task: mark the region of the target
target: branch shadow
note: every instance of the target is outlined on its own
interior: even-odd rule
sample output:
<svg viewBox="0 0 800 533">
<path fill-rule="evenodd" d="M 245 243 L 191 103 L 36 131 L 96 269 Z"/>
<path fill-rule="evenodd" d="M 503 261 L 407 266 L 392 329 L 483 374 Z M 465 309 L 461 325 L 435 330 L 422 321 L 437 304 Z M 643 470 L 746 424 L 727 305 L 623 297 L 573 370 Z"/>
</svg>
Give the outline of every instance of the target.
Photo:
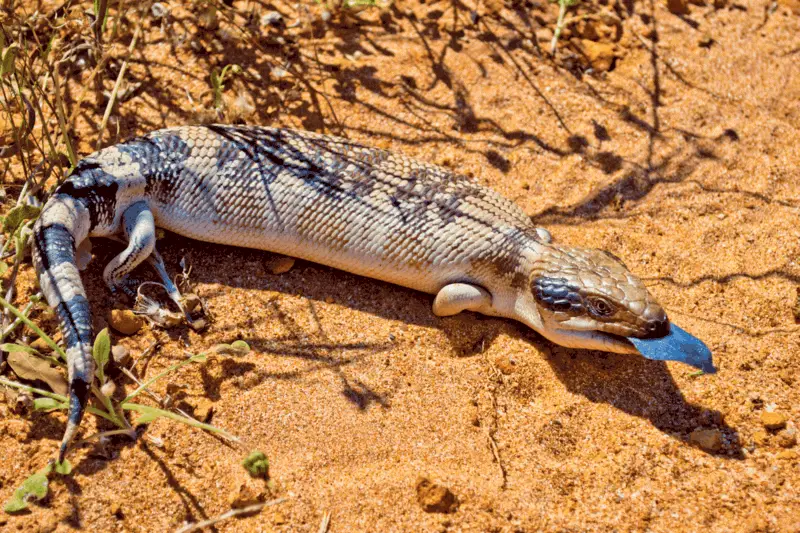
<svg viewBox="0 0 800 533">
<path fill-rule="evenodd" d="M 189 522 L 197 521 L 198 517 L 203 520 L 208 519 L 208 514 L 195 495 L 185 488 L 175 476 L 164 461 L 144 442 L 141 442 L 141 448 L 155 464 L 157 464 L 166 478 L 168 484 L 179 497 L 184 509 L 184 521 Z"/>
</svg>

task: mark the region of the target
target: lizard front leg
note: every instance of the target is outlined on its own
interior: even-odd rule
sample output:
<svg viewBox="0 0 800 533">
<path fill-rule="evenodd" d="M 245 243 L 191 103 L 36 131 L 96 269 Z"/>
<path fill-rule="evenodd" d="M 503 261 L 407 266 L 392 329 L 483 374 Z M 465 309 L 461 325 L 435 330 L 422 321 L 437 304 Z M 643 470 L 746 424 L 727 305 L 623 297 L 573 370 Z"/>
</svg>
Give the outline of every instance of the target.
<svg viewBox="0 0 800 533">
<path fill-rule="evenodd" d="M 475 285 L 464 283 L 452 283 L 442 288 L 437 294 L 434 300 L 433 307 L 434 314 L 438 316 L 449 316 L 454 315 L 466 310 L 473 311 L 485 314 L 491 314 L 492 305 L 492 297 L 490 293 L 481 287 Z"/>
</svg>

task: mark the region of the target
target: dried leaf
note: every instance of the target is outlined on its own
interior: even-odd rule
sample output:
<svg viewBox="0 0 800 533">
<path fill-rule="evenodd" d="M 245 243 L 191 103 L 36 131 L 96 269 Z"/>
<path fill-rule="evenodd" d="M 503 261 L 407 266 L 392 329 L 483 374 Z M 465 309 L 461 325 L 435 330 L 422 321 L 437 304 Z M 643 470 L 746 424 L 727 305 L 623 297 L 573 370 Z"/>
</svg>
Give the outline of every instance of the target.
<svg viewBox="0 0 800 533">
<path fill-rule="evenodd" d="M 61 372 L 51 366 L 44 360 L 30 353 L 23 351 L 15 351 L 10 353 L 7 359 L 8 363 L 14 371 L 20 378 L 28 380 L 42 380 L 48 384 L 53 392 L 66 396 L 68 393 L 68 384 Z"/>
</svg>

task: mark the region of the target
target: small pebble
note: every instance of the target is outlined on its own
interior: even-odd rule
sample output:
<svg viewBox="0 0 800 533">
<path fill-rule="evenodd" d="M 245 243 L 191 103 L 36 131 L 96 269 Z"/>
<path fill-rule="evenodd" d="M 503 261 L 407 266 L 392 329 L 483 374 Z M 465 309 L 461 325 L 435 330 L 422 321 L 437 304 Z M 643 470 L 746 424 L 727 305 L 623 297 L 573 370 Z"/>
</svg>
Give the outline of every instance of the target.
<svg viewBox="0 0 800 533">
<path fill-rule="evenodd" d="M 770 440 L 770 435 L 765 431 L 761 430 L 753 433 L 753 440 L 756 445 L 763 447 L 768 445 Z"/>
<path fill-rule="evenodd" d="M 33 397 L 29 393 L 25 392 L 20 392 L 16 397 L 14 402 L 12 406 L 12 411 L 16 414 L 21 416 L 25 416 L 29 413 L 33 411 L 34 403 Z"/>
<path fill-rule="evenodd" d="M 262 26 L 272 26 L 277 27 L 281 25 L 283 21 L 283 17 L 282 14 L 276 11 L 268 11 L 261 16 L 260 22 Z"/>
<path fill-rule="evenodd" d="M 182 301 L 184 308 L 187 312 L 192 312 L 200 306 L 201 302 L 200 297 L 193 293 L 189 293 L 184 295 Z"/>
<path fill-rule="evenodd" d="M 616 55 L 614 45 L 607 43 L 599 43 L 585 39 L 581 39 L 581 48 L 589 64 L 594 71 L 599 72 L 604 72 L 610 70 L 613 66 Z"/>
<path fill-rule="evenodd" d="M 195 331 L 203 331 L 208 325 L 208 324 L 205 319 L 200 319 L 194 320 L 190 325 L 191 328 Z"/>
<path fill-rule="evenodd" d="M 716 429 L 696 429 L 690 434 L 689 439 L 691 443 L 695 444 L 705 451 L 712 452 L 717 452 L 721 449 L 723 444 L 721 432 Z"/>
<path fill-rule="evenodd" d="M 456 497 L 447 487 L 434 483 L 427 478 L 420 476 L 416 482 L 416 488 L 417 500 L 424 511 L 429 512 L 447 513 L 452 512 L 457 508 L 458 503 Z"/>
<path fill-rule="evenodd" d="M 273 259 L 266 264 L 267 269 L 273 274 L 278 275 L 283 274 L 287 272 L 292 269 L 295 263 L 295 259 L 291 257 L 285 256 L 281 256 Z"/>
<path fill-rule="evenodd" d="M 119 502 L 112 502 L 109 508 L 110 511 L 112 515 L 118 519 L 124 518 L 124 514 L 121 506 Z"/>
<path fill-rule="evenodd" d="M 126 347 L 122 345 L 114 345 L 111 350 L 112 355 L 113 359 L 118 366 L 127 366 L 131 359 L 130 350 Z"/>
<path fill-rule="evenodd" d="M 765 411 L 761 413 L 761 423 L 766 429 L 776 431 L 782 429 L 786 426 L 787 421 L 785 415 L 777 412 L 771 412 Z"/>
<path fill-rule="evenodd" d="M 166 16 L 169 11 L 167 7 L 163 4 L 159 2 L 157 2 L 151 5 L 151 14 L 154 19 L 160 19 Z"/>
<path fill-rule="evenodd" d="M 794 450 L 783 450 L 776 455 L 777 459 L 789 460 L 793 460 L 798 458 L 798 452 Z"/>
<path fill-rule="evenodd" d="M 230 506 L 235 509 L 242 508 L 257 504 L 266 500 L 267 494 L 262 482 L 256 480 L 248 479 L 239 484 L 238 488 L 231 493 L 229 497 Z"/>
<path fill-rule="evenodd" d="M 667 0 L 667 7 L 670 12 L 674 14 L 680 15 L 684 15 L 689 14 L 688 0 Z"/>
<path fill-rule="evenodd" d="M 797 443 L 797 433 L 796 428 L 792 427 L 783 430 L 778 433 L 776 440 L 778 446 L 785 448 L 790 448 L 794 447 Z"/>
<path fill-rule="evenodd" d="M 121 333 L 127 335 L 132 335 L 138 332 L 143 327 L 143 320 L 137 316 L 130 310 L 112 310 L 107 319 L 112 328 Z"/>
<path fill-rule="evenodd" d="M 42 353 L 47 353 L 53 351 L 43 338 L 38 338 L 29 345 L 33 348 Z"/>
<path fill-rule="evenodd" d="M 199 398 L 191 403 L 194 417 L 201 422 L 207 423 L 212 418 L 214 406 L 212 402 L 206 398 Z"/>
<path fill-rule="evenodd" d="M 508 356 L 504 355 L 499 355 L 494 359 L 494 363 L 498 370 L 504 374 L 508 375 L 513 373 L 517 371 L 517 367 L 516 362 L 513 357 Z"/>
<path fill-rule="evenodd" d="M 112 397 L 116 390 L 116 386 L 114 382 L 109 380 L 101 386 L 101 393 L 107 397 Z"/>
</svg>

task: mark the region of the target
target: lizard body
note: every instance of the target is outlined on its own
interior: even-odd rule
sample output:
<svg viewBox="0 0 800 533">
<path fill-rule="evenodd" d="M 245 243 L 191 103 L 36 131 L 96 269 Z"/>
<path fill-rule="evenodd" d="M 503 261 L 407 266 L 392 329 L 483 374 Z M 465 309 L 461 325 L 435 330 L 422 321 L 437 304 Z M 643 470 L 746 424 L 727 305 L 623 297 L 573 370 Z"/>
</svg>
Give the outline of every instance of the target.
<svg viewBox="0 0 800 533">
<path fill-rule="evenodd" d="M 131 270 L 152 255 L 166 285 L 171 286 L 155 247 L 155 226 L 203 241 L 260 249 L 297 257 L 436 295 L 433 312 L 441 316 L 468 310 L 519 320 L 560 345 L 625 353 L 644 353 L 642 339 L 666 338 L 671 328 L 665 312 L 643 285 L 618 259 L 603 251 L 558 246 L 512 202 L 480 184 L 436 166 L 337 137 L 285 129 L 214 125 L 180 127 L 160 130 L 102 150 L 84 158 L 48 200 L 34 229 L 33 259 L 43 293 L 60 318 L 67 353 L 70 388 L 69 422 L 61 448 L 61 458 L 81 419 L 93 375 L 91 314 L 76 262 L 76 250 L 87 237 L 125 235 L 129 246 L 104 268 L 104 281 L 115 290 Z"/>
</svg>

